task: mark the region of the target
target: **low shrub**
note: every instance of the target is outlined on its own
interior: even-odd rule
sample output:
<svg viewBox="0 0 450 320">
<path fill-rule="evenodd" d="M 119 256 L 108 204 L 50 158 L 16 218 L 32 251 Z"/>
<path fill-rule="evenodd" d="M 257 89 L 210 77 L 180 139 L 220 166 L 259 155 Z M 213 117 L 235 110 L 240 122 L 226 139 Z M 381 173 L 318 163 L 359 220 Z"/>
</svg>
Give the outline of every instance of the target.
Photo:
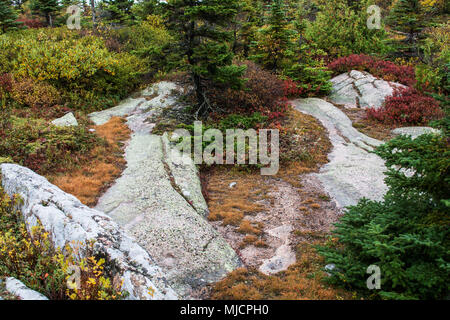
<svg viewBox="0 0 450 320">
<path fill-rule="evenodd" d="M 127 295 L 120 291 L 121 284 L 113 283 L 112 278 L 105 273 L 104 268 L 105 260 L 92 255 L 93 243 L 80 245 L 74 248 L 67 246 L 62 249 L 53 247 L 50 240 L 50 234 L 44 231 L 41 226 L 33 227 L 31 231 L 31 237 L 28 232 L 21 213 L 17 208 L 21 201 L 17 196 L 10 198 L 0 186 L 0 276 L 14 277 L 23 282 L 26 286 L 43 294 L 50 299 L 95 300 L 104 300 L 119 299 Z M 79 270 L 79 286 L 72 280 L 72 274 L 76 269 Z M 81 256 L 81 252 L 87 253 L 87 257 Z"/>
<path fill-rule="evenodd" d="M 63 168 L 69 167 L 75 164 L 94 147 L 102 142 L 95 134 L 90 132 L 84 126 L 70 127 L 57 127 L 50 125 L 44 120 L 39 120 L 19 118 L 13 116 L 9 118 L 3 117 L 0 126 L 0 156 L 10 158 L 16 162 L 29 168 L 41 174 L 51 171 L 57 172 Z"/>
<path fill-rule="evenodd" d="M 329 69 L 333 71 L 335 75 L 351 71 L 352 70 L 366 71 L 377 77 L 381 78 L 387 81 L 391 81 L 401 83 L 405 85 L 413 87 L 416 83 L 415 72 L 414 67 L 410 66 L 399 66 L 392 62 L 382 60 L 363 54 L 353 54 L 348 56 L 339 58 L 331 62 L 328 66 Z"/>
<path fill-rule="evenodd" d="M 404 88 L 402 89 L 397 89 L 392 96 L 386 98 L 384 103 L 381 108 L 377 109 L 373 108 L 367 110 L 367 114 L 368 118 L 377 120 L 384 123 L 389 124 L 404 125 L 408 124 L 413 125 L 424 125 L 433 120 L 441 119 L 444 115 L 438 103 L 434 98 L 428 96 L 424 96 L 414 89 L 410 88 Z"/>
<path fill-rule="evenodd" d="M 31 18 L 23 17 L 16 20 L 21 23 L 28 28 L 36 29 L 45 27 L 45 23 L 39 19 L 37 18 Z"/>
<path fill-rule="evenodd" d="M 266 116 L 262 116 L 260 112 L 256 112 L 249 116 L 235 114 L 231 114 L 220 120 L 218 127 L 222 130 L 230 129 L 239 128 L 247 130 L 247 129 L 256 128 L 260 127 L 264 125 L 269 118 Z"/>
<path fill-rule="evenodd" d="M 384 159 L 388 168 L 386 183 L 389 189 L 383 201 L 379 202 L 363 199 L 355 206 L 350 207 L 337 225 L 332 238 L 326 246 L 321 247 L 319 251 L 324 255 L 327 263 L 334 263 L 336 267 L 328 281 L 358 291 L 368 297 L 388 299 L 444 299 L 448 294 L 448 280 L 450 276 L 450 221 L 449 217 L 450 211 L 450 150 L 447 136 L 430 134 L 421 136 L 413 140 L 409 137 L 403 136 L 394 139 L 379 147 L 375 152 Z M 381 273 L 381 290 L 368 290 L 366 281 L 369 276 L 366 271 L 370 265 L 379 266 Z"/>
<path fill-rule="evenodd" d="M 279 111 L 280 107 L 280 100 L 284 97 L 283 86 L 283 81 L 279 79 L 276 75 L 263 69 L 253 62 L 244 62 L 247 68 L 243 78 L 247 79 L 243 90 L 237 90 L 215 86 L 211 86 L 208 92 L 208 98 L 212 104 L 227 112 L 233 112 L 250 114 L 254 112 L 258 112 Z"/>
<path fill-rule="evenodd" d="M 42 108 L 49 108 L 61 102 L 61 98 L 60 94 L 56 88 L 49 84 L 43 81 L 39 82 L 34 80 L 30 78 L 25 78 L 20 80 L 13 80 L 11 88 L 11 98 L 15 101 L 21 105 L 26 106 L 37 109 Z"/>
<path fill-rule="evenodd" d="M 141 73 L 146 72 L 143 60 L 136 56 L 127 52 L 110 52 L 107 48 L 103 39 L 91 33 L 85 33 L 69 30 L 65 28 L 53 28 L 51 29 L 31 29 L 0 35 L 0 69 L 4 72 L 10 73 L 17 79 L 32 79 L 38 83 L 43 82 L 56 88 L 59 92 L 64 103 L 68 103 L 73 108 L 93 110 L 107 107 L 124 97 L 137 87 Z"/>
</svg>

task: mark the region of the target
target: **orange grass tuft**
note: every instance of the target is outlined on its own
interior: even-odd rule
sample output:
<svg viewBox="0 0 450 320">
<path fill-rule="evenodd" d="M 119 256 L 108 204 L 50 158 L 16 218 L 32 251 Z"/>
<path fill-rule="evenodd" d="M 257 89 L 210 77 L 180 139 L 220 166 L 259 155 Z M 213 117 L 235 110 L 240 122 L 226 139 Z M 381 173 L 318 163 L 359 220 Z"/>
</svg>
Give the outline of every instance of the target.
<svg viewBox="0 0 450 320">
<path fill-rule="evenodd" d="M 297 262 L 287 270 L 276 275 L 267 276 L 254 269 L 248 270 L 244 268 L 238 269 L 229 274 L 225 279 L 219 282 L 214 285 L 211 297 L 214 300 L 319 300 L 344 299 L 352 299 L 353 297 L 351 293 L 328 286 L 322 281 L 325 275 L 323 271 L 320 270 L 323 264 L 323 259 L 316 252 L 312 245 L 306 244 L 302 244 L 297 247 Z"/>
<path fill-rule="evenodd" d="M 114 117 L 111 120 L 103 125 L 94 127 L 98 135 L 106 141 L 105 145 L 94 148 L 87 159 L 83 159 L 81 167 L 76 168 L 72 171 L 48 177 L 51 182 L 63 190 L 75 196 L 83 203 L 89 206 L 95 206 L 100 196 L 122 172 L 126 164 L 122 154 L 123 152 L 119 144 L 129 138 L 131 132 L 122 118 Z"/>
</svg>

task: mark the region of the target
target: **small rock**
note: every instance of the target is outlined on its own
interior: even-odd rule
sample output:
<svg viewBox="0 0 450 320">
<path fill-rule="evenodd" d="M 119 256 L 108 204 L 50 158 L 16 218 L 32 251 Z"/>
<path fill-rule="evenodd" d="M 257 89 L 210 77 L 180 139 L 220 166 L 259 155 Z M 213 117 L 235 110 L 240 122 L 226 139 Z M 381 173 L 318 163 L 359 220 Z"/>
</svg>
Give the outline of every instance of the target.
<svg viewBox="0 0 450 320">
<path fill-rule="evenodd" d="M 88 132 L 93 132 L 91 133 L 96 132 L 96 130 L 92 128 L 88 130 L 90 131 Z"/>
<path fill-rule="evenodd" d="M 392 134 L 397 135 L 404 135 L 411 136 L 412 140 L 424 134 L 434 133 L 436 134 L 440 133 L 440 131 L 436 129 L 429 127 L 403 127 L 401 128 L 397 128 L 393 130 L 392 129 Z"/>
<path fill-rule="evenodd" d="M 335 264 L 328 264 L 323 268 L 325 269 L 328 276 L 329 276 L 333 275 L 331 274 L 334 270 L 335 272 L 336 267 Z"/>
<path fill-rule="evenodd" d="M 60 118 L 56 119 L 51 122 L 52 124 L 59 127 L 78 126 L 78 123 L 75 117 L 72 112 L 71 112 Z"/>
<path fill-rule="evenodd" d="M 236 182 L 232 182 L 231 184 L 230 182 L 229 188 L 233 188 L 238 184 Z"/>
<path fill-rule="evenodd" d="M 5 289 L 10 293 L 18 297 L 22 300 L 48 300 L 48 298 L 36 291 L 32 290 L 27 287 L 20 281 L 12 277 L 10 277 L 6 279 L 5 284 Z"/>
<path fill-rule="evenodd" d="M 189 191 L 183 190 L 183 192 L 182 192 L 184 197 L 189 198 L 190 198 L 191 195 Z"/>
</svg>

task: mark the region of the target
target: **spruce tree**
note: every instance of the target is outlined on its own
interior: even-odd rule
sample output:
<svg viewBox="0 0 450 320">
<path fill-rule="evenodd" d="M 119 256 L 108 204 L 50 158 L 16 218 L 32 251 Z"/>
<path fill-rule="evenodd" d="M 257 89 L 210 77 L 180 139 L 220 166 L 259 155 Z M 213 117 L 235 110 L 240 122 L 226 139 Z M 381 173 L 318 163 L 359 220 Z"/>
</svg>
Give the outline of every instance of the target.
<svg viewBox="0 0 450 320">
<path fill-rule="evenodd" d="M 283 0 L 271 0 L 270 9 L 267 25 L 260 30 L 261 36 L 258 42 L 256 52 L 258 53 L 253 57 L 265 67 L 274 71 L 279 70 L 285 57 L 289 54 L 289 50 L 293 44 L 292 42 L 293 32 L 289 27 L 289 23 L 286 16 L 285 7 Z"/>
<path fill-rule="evenodd" d="M 33 13 L 43 16 L 46 20 L 47 25 L 51 27 L 53 27 L 53 23 L 55 15 L 59 12 L 60 8 L 58 1 L 59 0 L 32 0 L 31 5 L 31 9 Z"/>
<path fill-rule="evenodd" d="M 233 65 L 233 54 L 228 42 L 232 40 L 232 34 L 226 29 L 237 13 L 238 0 L 171 0 L 163 4 L 166 18 L 170 29 L 178 38 L 178 50 L 186 59 L 196 92 L 198 107 L 195 117 L 205 116 L 212 108 L 207 96 L 208 85 L 222 85 L 237 89 L 241 87 L 243 83 L 241 76 L 246 68 Z"/>
<path fill-rule="evenodd" d="M 390 13 L 388 18 L 388 22 L 395 30 L 406 33 L 406 42 L 415 45 L 418 39 L 419 35 L 425 26 L 425 14 L 421 4 L 419 0 L 398 0 L 393 8 Z"/>
<path fill-rule="evenodd" d="M 103 11 L 102 15 L 104 20 L 110 23 L 115 24 L 124 24 L 129 21 L 134 19 L 132 14 L 131 9 L 134 3 L 134 0 L 104 0 L 101 4 L 101 10 Z"/>
<path fill-rule="evenodd" d="M 0 0 L 0 31 L 3 33 L 10 29 L 16 28 L 18 26 L 18 22 L 16 22 L 18 16 L 17 15 L 12 6 L 10 1 L 8 0 Z"/>
</svg>

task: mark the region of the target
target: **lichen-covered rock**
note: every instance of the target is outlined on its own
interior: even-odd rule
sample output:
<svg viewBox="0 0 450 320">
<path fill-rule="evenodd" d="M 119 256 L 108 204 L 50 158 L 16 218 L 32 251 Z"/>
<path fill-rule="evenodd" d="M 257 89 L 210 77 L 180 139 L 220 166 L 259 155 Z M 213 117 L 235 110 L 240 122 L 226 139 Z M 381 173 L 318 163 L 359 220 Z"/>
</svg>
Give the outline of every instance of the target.
<svg viewBox="0 0 450 320">
<path fill-rule="evenodd" d="M 241 265 L 240 259 L 231 247 L 205 219 L 208 211 L 207 205 L 202 194 L 197 169 L 189 155 L 181 155 L 169 142 L 166 135 L 162 136 L 150 133 L 155 124 L 148 120 L 161 113 L 163 109 L 175 107 L 178 103 L 178 95 L 181 88 L 170 82 L 161 82 L 142 92 L 147 98 L 138 98 L 127 102 L 122 108 L 115 108 L 90 115 L 93 121 L 100 124 L 113 115 L 128 114 L 127 123 L 133 133 L 124 153 L 127 166 L 122 175 L 100 199 L 96 208 L 108 214 L 129 233 L 148 251 L 163 270 L 172 287 L 183 297 L 192 298 L 191 293 L 206 284 L 218 281 L 227 274 Z"/>
<path fill-rule="evenodd" d="M 440 132 L 439 130 L 429 127 L 404 127 L 400 128 L 397 128 L 393 130 L 392 129 L 392 134 L 397 135 L 404 135 L 409 136 L 413 139 L 414 139 L 421 135 L 426 134 L 432 133 L 435 134 L 439 134 Z"/>
<path fill-rule="evenodd" d="M 330 140 L 333 146 L 332 152 L 328 156 L 330 162 L 323 166 L 317 175 L 323 186 L 327 192 L 336 202 L 340 208 L 356 204 L 363 197 L 374 200 L 381 200 L 388 189 L 384 182 L 386 168 L 383 160 L 371 151 L 382 142 L 367 136 L 361 133 L 354 128 L 350 119 L 339 109 L 333 105 L 321 99 L 313 98 L 292 101 L 292 103 L 297 110 L 313 116 L 319 120 L 328 131 Z"/>
<path fill-rule="evenodd" d="M 53 120 L 51 123 L 56 126 L 61 127 L 74 126 L 78 126 L 78 123 L 73 113 L 71 112 L 60 118 Z"/>
<path fill-rule="evenodd" d="M 135 237 L 139 244 L 143 246 L 163 269 L 173 288 L 182 296 L 189 297 L 191 290 L 221 279 L 229 272 L 240 266 L 239 258 L 234 251 L 206 220 L 202 212 L 197 212 L 193 204 L 188 202 L 185 195 L 181 194 L 181 189 L 175 188 L 174 181 L 169 168 L 164 160 L 162 136 L 147 134 L 135 134 L 129 143 L 126 152 L 127 167 L 122 175 L 108 191 L 101 197 L 96 208 L 107 213 L 129 233 Z M 198 179 L 194 175 L 184 179 Z"/>
<path fill-rule="evenodd" d="M 332 91 L 329 97 L 330 101 L 335 104 L 342 105 L 347 108 L 380 108 L 385 100 L 386 97 L 392 95 L 396 87 L 399 88 L 406 87 L 398 83 L 389 82 L 376 78 L 369 73 L 353 70 L 350 72 L 342 74 L 332 79 Z"/>
<path fill-rule="evenodd" d="M 133 129 L 133 122 L 134 118 L 133 115 L 137 115 L 139 116 L 144 114 L 148 117 L 157 112 L 161 112 L 165 108 L 176 103 L 177 96 L 174 92 L 181 90 L 175 83 L 171 82 L 162 81 L 140 92 L 137 98 L 128 98 L 115 107 L 98 112 L 90 113 L 89 118 L 97 125 L 101 125 L 106 123 L 113 117 L 124 117 L 129 116 L 129 126 Z M 142 122 L 138 119 L 138 124 Z M 137 132 L 139 128 L 134 128 Z"/>
<path fill-rule="evenodd" d="M 129 299 L 177 299 L 177 295 L 167 282 L 164 274 L 147 252 L 132 239 L 121 230 L 117 223 L 104 213 L 86 206 L 73 196 L 66 193 L 50 183 L 43 177 L 26 168 L 12 164 L 0 164 L 3 189 L 10 195 L 19 194 L 23 200 L 23 204 L 20 208 L 28 228 L 35 226 L 40 222 L 45 230 L 51 234 L 51 238 L 54 245 L 61 248 L 68 244 L 81 242 L 86 243 L 90 240 L 95 240 L 94 251 L 108 257 L 108 263 L 124 281 L 123 289 L 129 292 Z M 149 292 L 150 287 L 154 292 L 152 297 Z"/>
<path fill-rule="evenodd" d="M 183 196 L 194 208 L 199 213 L 206 218 L 209 212 L 208 207 L 201 190 L 201 185 L 198 171 L 189 154 L 183 154 L 173 146 L 167 137 L 167 135 L 163 135 L 162 138 L 164 157 L 164 161 L 167 166 L 168 170 L 174 185 Z"/>
<path fill-rule="evenodd" d="M 6 291 L 22 300 L 47 300 L 49 299 L 40 293 L 31 289 L 26 286 L 20 281 L 18 279 L 11 277 L 9 277 L 5 279 L 5 287 Z"/>
</svg>

